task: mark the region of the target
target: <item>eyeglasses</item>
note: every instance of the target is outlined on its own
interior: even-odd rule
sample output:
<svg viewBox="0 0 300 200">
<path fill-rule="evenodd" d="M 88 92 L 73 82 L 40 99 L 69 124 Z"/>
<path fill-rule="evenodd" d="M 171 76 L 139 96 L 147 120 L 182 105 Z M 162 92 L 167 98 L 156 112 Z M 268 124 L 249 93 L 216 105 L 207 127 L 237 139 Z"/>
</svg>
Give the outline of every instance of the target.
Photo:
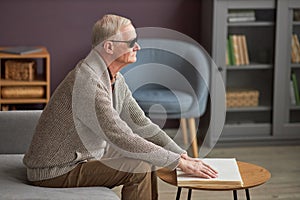
<svg viewBox="0 0 300 200">
<path fill-rule="evenodd" d="M 108 41 L 114 42 L 118 42 L 127 43 L 127 44 L 129 48 L 133 48 L 137 42 L 137 37 L 132 40 L 127 41 L 115 40 L 110 40 Z"/>
</svg>

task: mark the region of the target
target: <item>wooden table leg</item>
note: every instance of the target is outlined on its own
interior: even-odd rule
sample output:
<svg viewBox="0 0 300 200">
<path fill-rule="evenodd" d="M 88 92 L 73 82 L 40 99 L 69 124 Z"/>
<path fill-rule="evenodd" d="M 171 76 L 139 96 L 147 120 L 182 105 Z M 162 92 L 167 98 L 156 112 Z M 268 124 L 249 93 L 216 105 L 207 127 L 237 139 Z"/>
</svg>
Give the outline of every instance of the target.
<svg viewBox="0 0 300 200">
<path fill-rule="evenodd" d="M 181 187 L 178 187 L 177 191 L 176 200 L 180 200 L 181 193 L 182 189 Z"/>
<path fill-rule="evenodd" d="M 249 200 L 250 200 L 250 195 L 248 187 L 246 190 L 245 188 L 246 195 L 246 199 Z"/>
<path fill-rule="evenodd" d="M 237 191 L 238 190 L 233 190 L 233 192 L 234 200 L 238 200 Z"/>
<path fill-rule="evenodd" d="M 192 190 L 193 189 L 189 189 L 188 192 L 188 196 L 187 200 L 191 200 Z"/>
</svg>

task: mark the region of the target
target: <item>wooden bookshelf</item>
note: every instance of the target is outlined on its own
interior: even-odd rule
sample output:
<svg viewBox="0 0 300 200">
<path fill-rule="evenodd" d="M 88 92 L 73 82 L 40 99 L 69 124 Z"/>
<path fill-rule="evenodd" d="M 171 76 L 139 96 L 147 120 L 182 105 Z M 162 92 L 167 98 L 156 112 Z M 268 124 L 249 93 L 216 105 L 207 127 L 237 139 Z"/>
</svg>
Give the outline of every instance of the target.
<svg viewBox="0 0 300 200">
<path fill-rule="evenodd" d="M 26 108 L 32 109 L 36 109 L 35 104 L 43 104 L 43 108 L 50 99 L 50 57 L 49 53 L 45 47 L 37 47 L 42 49 L 41 51 L 33 53 L 20 55 L 14 54 L 4 53 L 0 53 L 0 76 L 1 74 L 0 83 L 0 110 L 5 110 L 18 109 L 18 107 L 21 107 L 26 104 Z M 25 60 L 29 60 L 34 61 L 36 66 L 35 71 L 35 76 L 33 80 L 21 80 L 7 79 L 5 76 L 5 61 L 19 61 L 21 62 Z M 16 97 L 10 98 L 3 95 L 3 90 L 6 88 L 15 88 L 17 87 L 21 87 L 25 89 L 32 87 L 43 87 L 43 96 L 38 98 L 34 97 L 33 98 L 23 97 Z M 9 47 L 0 47 L 0 50 L 4 49 Z"/>
</svg>

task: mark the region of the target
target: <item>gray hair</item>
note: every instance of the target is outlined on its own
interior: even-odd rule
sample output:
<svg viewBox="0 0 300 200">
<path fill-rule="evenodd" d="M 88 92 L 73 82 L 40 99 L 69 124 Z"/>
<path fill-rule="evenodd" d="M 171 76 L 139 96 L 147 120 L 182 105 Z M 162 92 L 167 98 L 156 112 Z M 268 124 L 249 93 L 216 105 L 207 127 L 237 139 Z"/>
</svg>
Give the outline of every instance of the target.
<svg viewBox="0 0 300 200">
<path fill-rule="evenodd" d="M 124 26 L 132 24 L 130 23 L 132 22 L 128 19 L 124 17 L 116 15 L 110 14 L 106 14 L 108 15 L 104 15 L 101 19 L 97 21 L 93 27 L 92 34 L 92 46 L 93 48 L 97 46 L 99 44 L 112 36 L 113 36 L 119 33 L 120 29 Z"/>
</svg>

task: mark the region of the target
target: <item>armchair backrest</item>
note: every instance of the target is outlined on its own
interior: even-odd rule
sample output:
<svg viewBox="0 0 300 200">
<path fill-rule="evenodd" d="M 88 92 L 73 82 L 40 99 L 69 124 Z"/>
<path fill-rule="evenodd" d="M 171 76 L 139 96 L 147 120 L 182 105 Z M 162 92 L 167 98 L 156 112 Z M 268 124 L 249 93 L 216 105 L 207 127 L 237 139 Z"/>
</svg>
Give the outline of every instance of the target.
<svg viewBox="0 0 300 200">
<path fill-rule="evenodd" d="M 185 113 L 177 113 L 170 114 L 169 118 L 178 118 L 178 116 L 189 117 L 200 117 L 205 111 L 207 102 L 209 82 L 210 66 L 209 58 L 205 51 L 198 46 L 193 44 L 181 41 L 166 39 L 150 38 L 152 39 L 142 39 L 138 41 L 139 45 L 141 46 L 141 50 L 137 54 L 137 62 L 134 63 L 127 66 L 121 71 L 123 74 L 129 87 L 133 93 L 133 97 L 135 91 L 142 88 L 162 87 L 167 88 L 170 90 L 176 90 L 188 93 L 193 96 L 193 103 L 189 110 Z"/>
</svg>

